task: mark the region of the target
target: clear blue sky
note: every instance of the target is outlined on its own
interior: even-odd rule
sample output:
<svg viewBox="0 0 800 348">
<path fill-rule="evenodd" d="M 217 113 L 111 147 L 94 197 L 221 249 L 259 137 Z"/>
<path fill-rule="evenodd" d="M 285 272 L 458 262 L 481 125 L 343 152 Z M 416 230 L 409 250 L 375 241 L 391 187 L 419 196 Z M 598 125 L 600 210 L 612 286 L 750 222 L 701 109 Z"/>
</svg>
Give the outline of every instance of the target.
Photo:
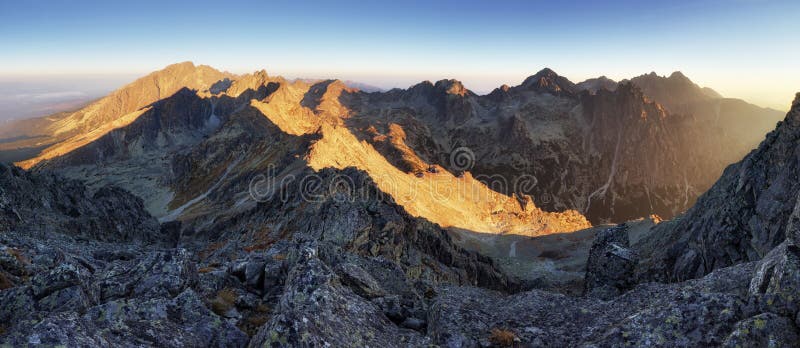
<svg viewBox="0 0 800 348">
<path fill-rule="evenodd" d="M 618 80 L 653 71 L 665 75 L 679 69 L 701 85 L 712 87 L 726 95 L 785 110 L 796 91 L 800 91 L 800 1 L 732 0 L 661 1 L 620 1 L 602 4 L 598 1 L 323 1 L 74 1 L 0 0 L 0 76 L 95 74 L 142 74 L 175 62 L 189 60 L 238 73 L 261 69 L 291 77 L 331 77 L 361 81 L 383 87 L 405 87 L 423 79 L 458 78 L 474 91 L 485 92 L 501 84 L 515 84 L 546 66 L 575 81 L 602 74 Z"/>
</svg>

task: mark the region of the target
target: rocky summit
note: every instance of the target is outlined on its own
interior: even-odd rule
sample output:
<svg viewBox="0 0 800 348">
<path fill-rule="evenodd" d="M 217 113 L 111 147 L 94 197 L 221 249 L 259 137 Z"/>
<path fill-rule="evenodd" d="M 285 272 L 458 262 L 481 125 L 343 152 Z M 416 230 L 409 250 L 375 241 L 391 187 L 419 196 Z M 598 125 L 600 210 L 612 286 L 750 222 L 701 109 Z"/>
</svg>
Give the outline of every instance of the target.
<svg viewBox="0 0 800 348">
<path fill-rule="evenodd" d="M 652 73 L 619 82 L 603 77 L 576 84 L 546 68 L 515 86 L 503 86 L 485 95 L 475 94 L 457 80 L 425 81 L 405 89 L 366 92 L 340 80 L 290 80 L 261 71 L 240 76 L 182 62 L 148 75 L 79 110 L 13 124 L 2 133 L 24 136 L 0 142 L 0 151 L 14 151 L 21 161 L 0 167 L 0 346 L 246 347 L 676 347 L 796 347 L 800 338 L 800 93 L 782 121 L 774 110 L 762 109 L 696 85 L 679 71 L 665 78 Z"/>
</svg>

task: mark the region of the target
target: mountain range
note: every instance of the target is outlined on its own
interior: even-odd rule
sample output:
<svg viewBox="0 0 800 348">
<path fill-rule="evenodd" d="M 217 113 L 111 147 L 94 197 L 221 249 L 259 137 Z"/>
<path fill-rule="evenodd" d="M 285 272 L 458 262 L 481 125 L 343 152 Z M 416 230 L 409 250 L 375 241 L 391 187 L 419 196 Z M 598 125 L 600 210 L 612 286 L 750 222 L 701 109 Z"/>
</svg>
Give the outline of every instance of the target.
<svg viewBox="0 0 800 348">
<path fill-rule="evenodd" d="M 666 78 L 653 73 L 618 82 L 602 77 L 576 84 L 546 68 L 515 86 L 502 86 L 485 95 L 475 94 L 457 80 L 425 81 L 405 89 L 366 92 L 339 80 L 288 80 L 262 71 L 238 76 L 188 62 L 170 66 L 146 76 L 81 109 L 17 123 L 4 130 L 0 149 L 17 164 L 0 166 L 0 303 L 0 343 L 11 345 L 298 346 L 724 346 L 795 345 L 800 335 L 800 284 L 798 150 L 800 131 L 800 93 L 787 115 L 732 99 L 695 84 L 678 71 Z"/>
<path fill-rule="evenodd" d="M 502 195 L 527 200 L 544 213 L 576 211 L 593 223 L 620 222 L 654 213 L 666 219 L 686 210 L 719 176 L 726 165 L 742 158 L 780 118 L 781 113 L 717 95 L 696 85 L 679 72 L 663 78 L 652 73 L 618 83 L 600 77 L 600 86 L 591 80 L 576 85 L 546 68 L 515 87 L 503 86 L 484 96 L 474 94 L 455 79 L 421 83 L 404 90 L 365 93 L 340 81 L 290 81 L 261 72 L 237 76 L 188 62 L 168 67 L 136 81 L 78 111 L 20 122 L 5 131 L 22 139 L 3 143 L 1 148 L 25 154 L 38 151 L 37 155 L 18 159 L 21 167 L 51 167 L 77 178 L 101 178 L 102 183 L 113 182 L 145 198 L 149 210 L 158 217 L 203 192 L 191 192 L 210 185 L 188 185 L 189 178 L 222 173 L 235 158 L 227 150 L 209 166 L 180 161 L 208 161 L 209 153 L 187 159 L 199 150 L 207 152 L 212 143 L 226 148 L 232 145 L 220 137 L 265 137 L 252 129 L 242 129 L 240 122 L 256 122 L 293 136 L 322 136 L 311 148 L 271 149 L 278 158 L 289 152 L 339 154 L 334 148 L 358 149 L 359 155 L 343 159 L 329 158 L 316 166 L 354 166 L 393 181 L 421 176 L 427 179 L 471 173 L 464 181 L 476 180 L 501 195 L 484 194 L 493 204 L 508 205 Z M 480 207 L 447 220 L 443 217 L 424 216 L 434 222 L 484 232 L 510 232 L 520 224 L 503 222 L 508 216 L 522 213 L 510 207 L 505 217 L 486 216 L 492 207 Z M 425 199 L 400 203 L 414 213 L 436 210 L 425 206 Z M 550 223 L 551 227 L 526 226 L 525 235 L 565 229 Z M 466 151 L 465 168 L 450 160 L 457 149 Z M 226 180 L 251 164 L 240 163 Z M 253 139 L 247 138 L 240 146 L 254 147 Z M 366 165 L 365 161 L 386 161 L 379 166 Z M 241 148 L 243 158 L 252 150 Z M 458 203 L 462 212 L 467 203 Z"/>
</svg>

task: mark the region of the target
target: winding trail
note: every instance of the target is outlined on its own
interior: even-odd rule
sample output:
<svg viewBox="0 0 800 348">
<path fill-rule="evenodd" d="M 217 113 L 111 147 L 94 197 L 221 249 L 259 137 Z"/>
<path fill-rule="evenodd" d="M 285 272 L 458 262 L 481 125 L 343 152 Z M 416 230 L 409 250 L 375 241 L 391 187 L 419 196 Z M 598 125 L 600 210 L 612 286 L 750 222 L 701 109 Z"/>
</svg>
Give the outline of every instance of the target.
<svg viewBox="0 0 800 348">
<path fill-rule="evenodd" d="M 518 241 L 513 241 L 510 246 L 509 253 L 509 258 L 515 258 L 516 256 L 516 245 Z"/>
</svg>

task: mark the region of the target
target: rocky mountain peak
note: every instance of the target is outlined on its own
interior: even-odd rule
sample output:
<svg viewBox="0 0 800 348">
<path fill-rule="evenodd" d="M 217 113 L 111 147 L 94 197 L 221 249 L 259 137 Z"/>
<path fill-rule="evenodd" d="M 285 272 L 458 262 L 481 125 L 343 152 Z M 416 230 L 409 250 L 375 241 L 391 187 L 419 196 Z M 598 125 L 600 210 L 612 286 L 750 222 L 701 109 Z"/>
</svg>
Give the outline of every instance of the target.
<svg viewBox="0 0 800 348">
<path fill-rule="evenodd" d="M 792 106 L 786 117 L 786 121 L 791 122 L 796 125 L 800 125 L 800 92 L 797 92 L 795 98 L 792 103 Z"/>
<path fill-rule="evenodd" d="M 434 84 L 429 80 L 425 80 L 416 84 L 412 86 L 406 90 L 400 90 L 399 92 L 403 94 L 422 95 L 426 95 L 430 93 L 434 88 Z"/>
<path fill-rule="evenodd" d="M 210 84 L 218 81 L 217 77 L 222 77 L 230 75 L 219 71 L 207 65 L 196 65 L 190 61 L 169 65 L 162 69 L 154 72 L 144 78 L 151 78 L 155 83 L 162 84 L 174 83 L 176 81 L 193 81 L 195 85 L 199 83 L 206 84 Z"/>
<path fill-rule="evenodd" d="M 535 74 L 534 76 L 541 77 L 545 77 L 554 78 L 559 76 L 556 72 L 551 69 L 547 67 L 545 67 Z"/>
<path fill-rule="evenodd" d="M 435 87 L 440 90 L 444 90 L 446 94 L 453 95 L 464 96 L 472 93 L 463 86 L 462 82 L 454 79 L 447 79 L 441 80 L 436 82 Z"/>
<path fill-rule="evenodd" d="M 542 80 L 554 81 L 561 77 L 557 73 L 549 68 L 546 67 L 541 70 L 535 74 L 527 78 L 522 84 L 522 85 L 526 86 L 530 85 L 535 84 Z"/>
<path fill-rule="evenodd" d="M 503 85 L 495 89 L 487 95 L 487 97 L 495 102 L 499 102 L 509 96 L 509 92 L 513 89 L 511 87 L 506 84 L 503 84 Z"/>
<path fill-rule="evenodd" d="M 667 78 L 674 80 L 678 80 L 687 81 L 691 82 L 691 80 L 687 77 L 680 71 L 675 71 Z"/>
<path fill-rule="evenodd" d="M 547 67 L 536 73 L 536 74 L 525 79 L 520 86 L 521 87 L 528 90 L 533 90 L 542 93 L 547 93 L 555 95 L 575 95 L 578 91 L 576 85 Z"/>
<path fill-rule="evenodd" d="M 257 71 L 252 75 L 262 78 L 266 79 L 270 77 L 269 76 L 266 70 L 264 69 Z"/>
<path fill-rule="evenodd" d="M 599 77 L 595 78 L 588 79 L 576 85 L 579 90 L 584 90 L 589 91 L 589 93 L 593 94 L 602 89 L 612 91 L 616 89 L 618 85 L 617 82 L 603 75 Z"/>
<path fill-rule="evenodd" d="M 74 112 L 47 125 L 42 131 L 47 134 L 63 139 L 86 133 L 145 107 L 159 100 L 170 97 L 183 87 L 199 91 L 207 90 L 214 84 L 226 78 L 231 78 L 231 74 L 223 73 L 204 65 L 195 66 L 193 62 L 184 62 L 167 66 L 163 69 L 147 75 L 123 87 L 80 110 Z"/>
<path fill-rule="evenodd" d="M 678 113 L 682 112 L 691 104 L 721 97 L 717 92 L 709 88 L 703 88 L 696 84 L 680 71 L 675 71 L 668 77 L 660 76 L 654 72 L 629 79 L 633 84 L 642 89 L 645 95 L 663 105 L 673 113 Z"/>
<path fill-rule="evenodd" d="M 185 62 L 181 62 L 168 65 L 161 70 L 159 71 L 161 72 L 180 71 L 178 70 L 192 69 L 196 68 L 196 65 L 191 61 L 183 61 Z"/>
<path fill-rule="evenodd" d="M 286 82 L 283 78 L 279 77 L 274 78 L 269 76 L 266 71 L 262 69 L 253 73 L 231 78 L 226 78 L 212 86 L 210 92 L 214 93 L 223 92 L 232 97 L 239 97 L 243 99 L 263 99 L 267 95 L 269 90 L 274 90 L 278 84 L 282 84 Z M 271 87 L 270 84 L 276 84 Z"/>
</svg>

